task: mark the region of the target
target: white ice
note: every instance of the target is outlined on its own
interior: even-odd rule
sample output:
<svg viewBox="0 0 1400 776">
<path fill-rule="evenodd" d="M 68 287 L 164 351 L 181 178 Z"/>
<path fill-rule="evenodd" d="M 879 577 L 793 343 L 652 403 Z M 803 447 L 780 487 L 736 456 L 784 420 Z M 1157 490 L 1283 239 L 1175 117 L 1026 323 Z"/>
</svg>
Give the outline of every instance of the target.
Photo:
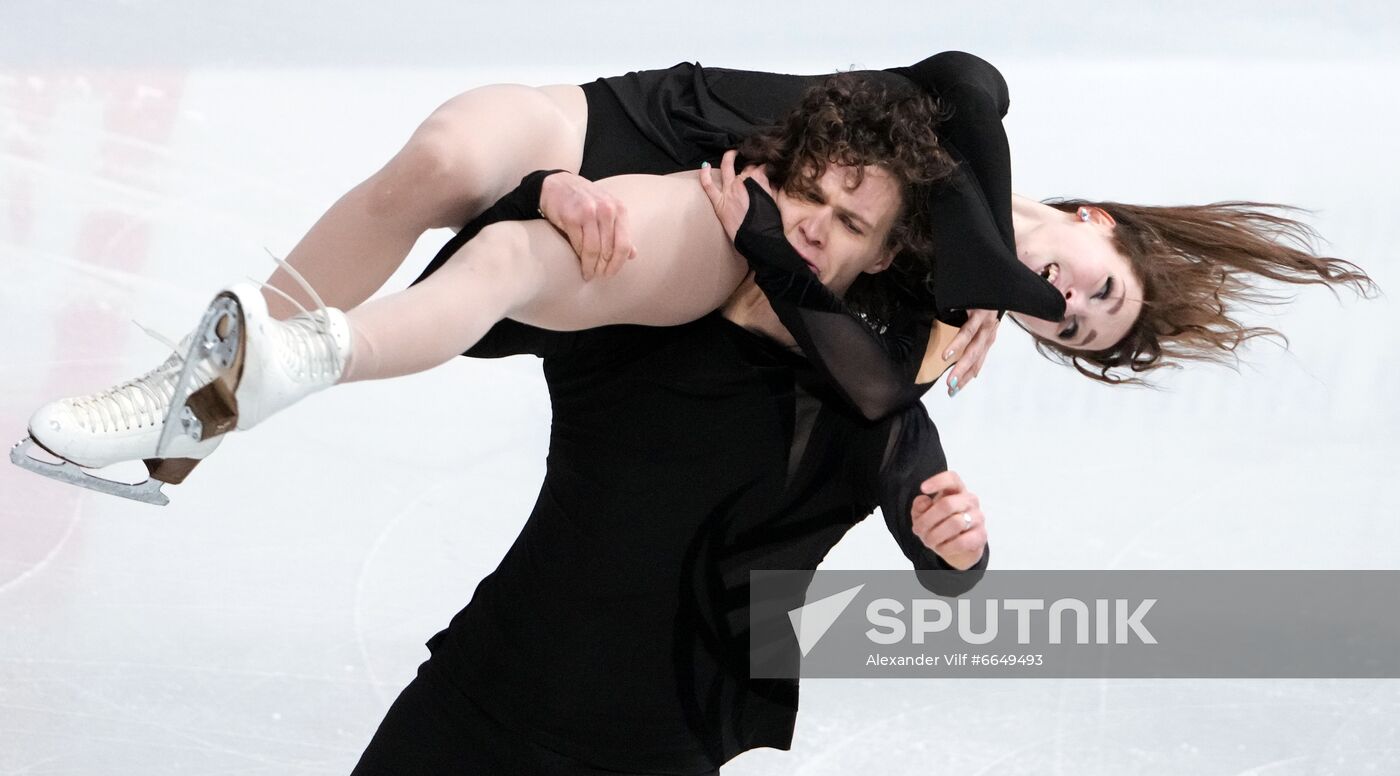
<svg viewBox="0 0 1400 776">
<path fill-rule="evenodd" d="M 1307 206 L 1333 254 L 1357 261 L 1389 292 L 1400 286 L 1396 137 L 1400 135 L 1397 11 L 1381 2 L 1322 9 L 1306 3 L 1054 4 L 811 3 L 595 4 L 401 2 L 368 6 L 131 2 L 4 3 L 0 21 L 0 431 L 17 440 L 37 405 L 142 373 L 166 355 L 130 318 L 178 338 L 221 285 L 272 271 L 263 247 L 283 255 L 336 197 L 382 165 L 431 109 L 459 90 L 496 81 L 571 82 L 679 61 L 801 72 L 903 64 L 947 47 L 975 51 L 1001 67 L 1013 89 L 1010 131 L 1019 193 L 1170 203 L 1252 198 Z M 531 507 L 541 475 L 550 415 L 537 361 L 456 362 L 422 376 L 333 390 L 228 443 L 160 508 L 99 496 L 0 465 L 0 774 L 346 774 L 390 703 L 427 653 L 422 642 L 446 623 L 503 554 Z M 1204 366 L 1168 376 L 1163 392 L 1099 387 L 1035 356 L 1025 335 L 1006 322 L 983 375 L 953 401 L 936 392 L 928 400 L 954 467 L 983 497 L 998 568 L 1396 568 L 1400 563 L 1400 408 L 1400 310 L 1391 298 L 1363 301 L 1308 288 L 1288 309 L 1256 316 L 1288 333 L 1292 346 L 1255 345 L 1240 372 Z M 725 774 L 1215 774 L 1239 776 L 1400 773 L 1400 685 L 1393 681 L 1000 680 L 856 681 L 806 681 L 793 752 L 751 751 L 724 769 Z M 868 520 L 831 553 L 829 568 L 903 567 L 879 520 Z M 428 233 L 388 288 L 409 282 L 449 233 Z"/>
</svg>

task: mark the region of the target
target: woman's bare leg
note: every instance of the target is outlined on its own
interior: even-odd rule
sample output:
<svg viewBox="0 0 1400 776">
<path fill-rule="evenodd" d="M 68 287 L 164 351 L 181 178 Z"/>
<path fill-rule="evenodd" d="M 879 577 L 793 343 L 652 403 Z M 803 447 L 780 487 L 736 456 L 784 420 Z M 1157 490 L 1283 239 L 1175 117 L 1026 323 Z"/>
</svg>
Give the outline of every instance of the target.
<svg viewBox="0 0 1400 776">
<path fill-rule="evenodd" d="M 505 317 L 549 329 L 567 331 L 619 323 L 674 325 L 693 320 L 719 307 L 745 278 L 748 264 L 735 252 L 693 172 L 669 176 L 618 176 L 599 183 L 620 199 L 629 213 L 637 255 L 618 275 L 584 281 L 575 255 L 567 240 L 543 220 L 492 224 L 456 252 L 434 275 L 409 289 L 364 303 L 348 314 L 353 336 L 352 354 L 342 382 L 393 377 L 421 371 L 446 362 L 472 346 L 497 322 Z"/>
<path fill-rule="evenodd" d="M 492 85 L 465 92 L 444 103 L 419 126 L 405 145 L 383 168 L 345 194 L 317 221 L 287 257 L 288 262 L 307 279 L 328 306 L 349 310 L 359 305 L 382 286 L 403 261 L 419 237 L 430 228 L 458 228 L 517 185 L 523 176 L 537 169 L 580 170 L 587 117 L 586 103 L 581 88 L 567 85 L 540 87 Z M 313 303 L 285 271 L 278 269 L 267 281 L 308 307 Z M 288 318 L 298 310 L 274 291 L 263 291 L 270 310 L 276 318 Z"/>
</svg>

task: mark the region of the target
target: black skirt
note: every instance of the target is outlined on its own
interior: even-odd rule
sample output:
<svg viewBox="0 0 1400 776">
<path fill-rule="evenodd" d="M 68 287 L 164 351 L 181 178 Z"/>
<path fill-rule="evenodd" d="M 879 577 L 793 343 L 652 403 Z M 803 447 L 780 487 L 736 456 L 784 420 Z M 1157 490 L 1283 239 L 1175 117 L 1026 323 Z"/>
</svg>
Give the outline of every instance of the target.
<svg viewBox="0 0 1400 776">
<path fill-rule="evenodd" d="M 614 91 L 605 84 L 605 78 L 582 86 L 587 101 L 588 119 L 580 175 L 591 181 L 624 174 L 667 174 L 686 169 L 639 129 Z"/>
</svg>

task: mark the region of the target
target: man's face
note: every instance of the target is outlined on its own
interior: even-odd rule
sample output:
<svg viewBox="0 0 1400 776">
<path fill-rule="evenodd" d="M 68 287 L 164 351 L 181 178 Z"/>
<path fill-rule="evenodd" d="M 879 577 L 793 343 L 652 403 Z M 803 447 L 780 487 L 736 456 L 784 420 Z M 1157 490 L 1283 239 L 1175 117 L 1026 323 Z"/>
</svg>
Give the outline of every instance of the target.
<svg viewBox="0 0 1400 776">
<path fill-rule="evenodd" d="M 828 165 L 812 191 L 802 192 L 777 191 L 775 198 L 781 214 L 785 235 L 824 285 L 839 295 L 844 293 L 860 274 L 878 272 L 888 268 L 894 254 L 886 247 L 889 233 L 898 215 L 901 204 L 900 186 L 884 168 L 865 166 L 862 177 L 853 167 Z"/>
</svg>

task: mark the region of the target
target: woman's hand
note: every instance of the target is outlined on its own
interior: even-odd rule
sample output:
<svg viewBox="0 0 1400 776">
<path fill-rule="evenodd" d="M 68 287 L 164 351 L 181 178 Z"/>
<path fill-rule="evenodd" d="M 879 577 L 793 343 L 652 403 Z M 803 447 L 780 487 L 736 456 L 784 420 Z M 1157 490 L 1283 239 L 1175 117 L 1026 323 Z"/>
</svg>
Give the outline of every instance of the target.
<svg viewBox="0 0 1400 776">
<path fill-rule="evenodd" d="M 945 471 L 921 483 L 921 494 L 914 499 L 911 511 L 913 531 L 927 547 L 956 569 L 965 570 L 977 564 L 982 557 L 987 541 L 984 516 L 977 496 L 967 490 L 958 475 L 951 471 Z"/>
<path fill-rule="evenodd" d="M 636 253 L 627 228 L 626 208 L 619 199 L 596 184 L 580 176 L 565 172 L 547 175 L 542 184 L 539 209 L 541 213 L 552 225 L 565 234 L 579 258 L 584 279 L 590 280 L 597 276 L 613 276 L 625 261 L 634 258 Z"/>
<path fill-rule="evenodd" d="M 966 321 L 944 354 L 944 360 L 951 358 L 954 353 L 962 349 L 962 354 L 950 372 L 947 382 L 949 398 L 953 397 L 979 374 L 988 351 L 994 343 L 999 322 L 996 311 L 980 310 L 970 310 Z"/>
<path fill-rule="evenodd" d="M 720 179 L 719 184 L 714 181 L 715 171 L 706 163 L 700 171 L 699 180 L 702 188 L 709 198 L 721 224 L 732 242 L 747 213 L 749 208 L 749 197 L 743 181 L 751 176 L 771 197 L 772 189 L 762 168 L 756 165 L 747 167 L 742 173 L 736 174 L 734 166 L 738 151 L 730 150 L 724 154 L 718 172 Z"/>
</svg>

